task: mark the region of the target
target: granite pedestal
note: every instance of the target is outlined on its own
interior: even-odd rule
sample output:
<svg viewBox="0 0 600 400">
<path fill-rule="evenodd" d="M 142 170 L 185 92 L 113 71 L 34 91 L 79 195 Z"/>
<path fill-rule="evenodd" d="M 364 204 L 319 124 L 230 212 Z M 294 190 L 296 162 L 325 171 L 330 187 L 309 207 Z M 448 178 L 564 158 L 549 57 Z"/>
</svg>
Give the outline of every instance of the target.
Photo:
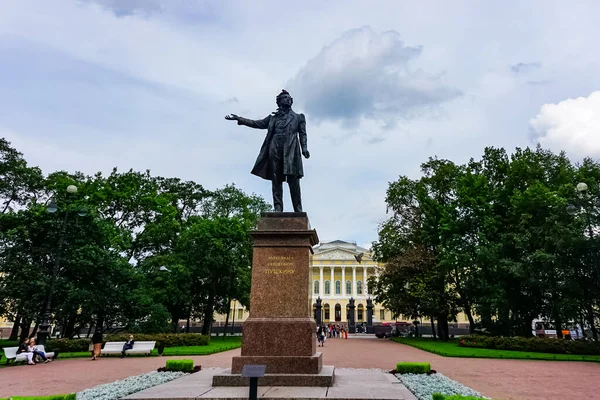
<svg viewBox="0 0 600 400">
<path fill-rule="evenodd" d="M 311 229 L 306 213 L 263 213 L 256 230 L 251 233 L 253 238 L 253 261 L 250 303 L 250 317 L 244 322 L 241 355 L 232 359 L 231 372 L 213 378 L 213 386 L 237 386 L 240 381 L 240 375 L 244 365 L 265 365 L 269 380 L 280 385 L 298 386 L 294 382 L 307 381 L 306 375 L 314 375 L 313 384 L 320 386 L 330 386 L 333 382 L 333 373 L 318 376 L 322 369 L 322 354 L 316 351 L 316 324 L 311 315 L 309 258 L 313 246 L 319 242 L 316 230 Z"/>
</svg>

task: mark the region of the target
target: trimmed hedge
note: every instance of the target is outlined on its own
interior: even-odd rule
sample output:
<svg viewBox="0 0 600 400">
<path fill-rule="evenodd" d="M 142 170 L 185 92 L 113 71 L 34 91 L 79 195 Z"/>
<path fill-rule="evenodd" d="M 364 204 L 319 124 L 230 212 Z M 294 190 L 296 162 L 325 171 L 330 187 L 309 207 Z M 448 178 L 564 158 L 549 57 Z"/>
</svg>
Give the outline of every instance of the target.
<svg viewBox="0 0 600 400">
<path fill-rule="evenodd" d="M 451 395 L 446 395 L 439 393 L 433 393 L 432 396 L 432 400 L 479 400 L 483 399 L 481 397 L 471 396 L 466 396 L 457 394 Z"/>
<path fill-rule="evenodd" d="M 421 362 L 399 362 L 396 366 L 396 372 L 403 374 L 409 373 L 418 374 L 424 374 L 430 372 L 431 368 L 429 363 Z"/>
<path fill-rule="evenodd" d="M 202 335 L 191 333 L 179 333 L 177 334 L 134 334 L 134 340 L 139 341 L 156 341 L 156 348 L 165 347 L 198 346 L 203 346 L 208 345 L 210 341 L 210 337 L 206 335 Z M 130 333 L 122 333 L 118 334 L 105 336 L 105 342 L 112 341 L 119 341 L 126 342 L 129 338 Z"/>
<path fill-rule="evenodd" d="M 190 359 L 182 359 L 180 360 L 167 360 L 166 363 L 166 369 L 171 371 L 192 372 L 194 369 L 194 361 Z"/>
<path fill-rule="evenodd" d="M 577 340 L 553 339 L 532 337 L 528 338 L 522 337 L 499 337 L 477 336 L 474 335 L 462 337 L 458 345 L 464 347 L 494 349 L 503 350 L 522 351 L 557 354 L 592 355 L 600 355 L 600 342 L 589 342 Z"/>
<path fill-rule="evenodd" d="M 134 334 L 134 340 L 139 341 L 156 341 L 156 348 L 188 346 L 204 346 L 209 344 L 210 340 L 209 336 L 190 333 L 181 333 L 177 334 Z M 46 350 L 51 351 L 57 350 L 60 352 L 85 352 L 89 351 L 89 346 L 91 342 L 91 337 L 83 339 L 53 339 L 47 341 Z M 129 340 L 129 333 L 110 334 L 104 337 L 103 344 L 107 342 L 124 342 Z"/>
<path fill-rule="evenodd" d="M 19 342 L 16 340 L 14 341 L 6 339 L 2 339 L 4 340 L 0 340 L 0 349 L 2 349 L 6 347 L 15 347 L 19 346 Z M 0 400 L 2 400 L 1 398 Z"/>
<path fill-rule="evenodd" d="M 66 352 L 84 352 L 89 350 L 89 346 L 91 342 L 91 338 L 89 339 L 48 339 L 45 346 L 46 351 L 58 351 L 63 353 Z"/>
<path fill-rule="evenodd" d="M 26 397 L 17 396 L 11 397 L 10 400 L 76 400 L 76 396 L 75 392 L 70 394 L 53 395 L 49 396 L 24 396 Z"/>
</svg>

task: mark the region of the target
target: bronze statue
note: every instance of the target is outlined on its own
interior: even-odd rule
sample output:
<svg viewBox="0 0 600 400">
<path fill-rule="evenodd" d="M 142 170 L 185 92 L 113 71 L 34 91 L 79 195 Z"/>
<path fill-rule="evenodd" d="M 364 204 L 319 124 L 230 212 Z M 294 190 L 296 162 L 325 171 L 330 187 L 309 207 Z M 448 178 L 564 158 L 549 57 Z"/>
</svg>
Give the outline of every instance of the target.
<svg viewBox="0 0 600 400">
<path fill-rule="evenodd" d="M 304 174 L 301 155 L 308 159 L 310 155 L 307 146 L 306 123 L 304 114 L 297 114 L 291 108 L 294 100 L 285 89 L 276 98 L 278 109 L 270 115 L 261 120 L 251 120 L 232 114 L 224 116 L 228 120 L 236 120 L 238 124 L 257 129 L 267 129 L 267 134 L 251 173 L 272 182 L 273 205 L 276 212 L 283 212 L 283 182 L 288 181 L 292 203 L 295 212 L 302 212 L 300 181 Z"/>
</svg>

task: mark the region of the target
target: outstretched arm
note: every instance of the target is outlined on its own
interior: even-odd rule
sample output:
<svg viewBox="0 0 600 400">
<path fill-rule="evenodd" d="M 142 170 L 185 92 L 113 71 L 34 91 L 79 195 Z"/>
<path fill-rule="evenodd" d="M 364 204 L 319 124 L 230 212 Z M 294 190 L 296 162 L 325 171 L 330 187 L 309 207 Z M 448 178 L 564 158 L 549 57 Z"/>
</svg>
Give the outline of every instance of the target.
<svg viewBox="0 0 600 400">
<path fill-rule="evenodd" d="M 301 148 L 302 153 L 304 157 L 308 159 L 310 156 L 307 146 L 306 122 L 306 120 L 304 114 L 300 114 L 299 117 L 299 137 Z"/>
<path fill-rule="evenodd" d="M 270 115 L 265 118 L 261 120 L 253 120 L 241 117 L 234 114 L 229 115 L 225 115 L 225 119 L 230 120 L 236 120 L 239 125 L 244 125 L 252 128 L 259 129 L 267 129 L 270 121 L 271 115 Z"/>
</svg>

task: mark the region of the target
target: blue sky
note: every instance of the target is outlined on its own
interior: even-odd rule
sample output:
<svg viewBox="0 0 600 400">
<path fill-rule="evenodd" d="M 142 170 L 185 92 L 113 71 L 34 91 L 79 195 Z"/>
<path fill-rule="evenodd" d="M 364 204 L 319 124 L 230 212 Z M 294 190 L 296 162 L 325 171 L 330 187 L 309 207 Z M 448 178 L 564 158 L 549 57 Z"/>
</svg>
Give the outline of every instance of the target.
<svg viewBox="0 0 600 400">
<path fill-rule="evenodd" d="M 377 226 L 385 217 L 384 195 L 388 184 L 400 175 L 419 177 L 419 164 L 434 155 L 460 162 L 479 157 L 487 144 L 511 149 L 539 143 L 554 150 L 565 150 L 573 159 L 600 154 L 600 54 L 596 51 L 600 28 L 600 3 L 596 1 L 527 1 L 481 2 L 473 1 L 379 1 L 348 0 L 288 2 L 277 1 L 131 0 L 4 0 L 0 14 L 0 134 L 12 142 L 30 162 L 48 172 L 59 169 L 89 173 L 132 168 L 196 181 L 211 189 L 233 182 L 246 191 L 258 193 L 270 201 L 270 183 L 249 174 L 264 137 L 263 133 L 238 126 L 222 118 L 227 112 L 260 119 L 275 109 L 274 98 L 283 87 L 292 93 L 295 111 L 306 113 L 310 159 L 305 161 L 305 177 L 302 181 L 304 207 L 322 240 L 353 240 L 363 245 L 377 239 Z M 286 188 L 286 209 L 290 209 Z"/>
</svg>

